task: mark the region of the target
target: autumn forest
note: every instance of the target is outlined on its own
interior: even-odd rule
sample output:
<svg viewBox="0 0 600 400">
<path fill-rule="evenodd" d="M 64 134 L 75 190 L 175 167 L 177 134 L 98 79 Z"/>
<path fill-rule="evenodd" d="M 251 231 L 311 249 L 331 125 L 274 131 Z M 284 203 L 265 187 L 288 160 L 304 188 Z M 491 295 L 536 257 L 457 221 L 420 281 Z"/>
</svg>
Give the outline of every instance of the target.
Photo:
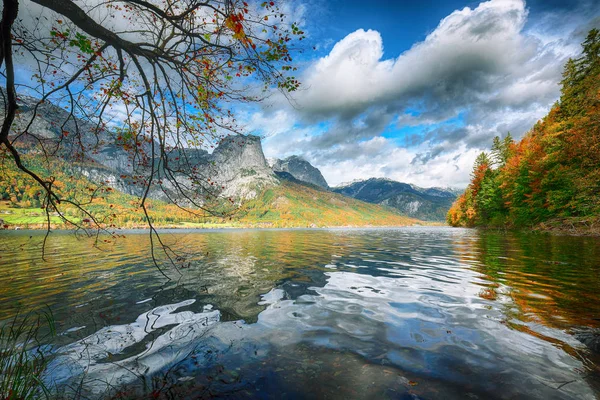
<svg viewBox="0 0 600 400">
<path fill-rule="evenodd" d="M 600 161 L 600 30 L 592 29 L 583 43 L 583 51 L 581 57 L 569 60 L 564 69 L 560 100 L 552 107 L 551 111 L 528 132 L 522 140 L 515 142 L 509 133 L 503 138 L 495 137 L 489 153 L 484 152 L 479 155 L 473 168 L 472 179 L 464 194 L 459 197 L 448 212 L 447 221 L 452 226 L 532 227 L 543 223 L 545 227 L 569 228 L 578 227 L 589 233 L 597 232 L 600 227 Z"/>
</svg>

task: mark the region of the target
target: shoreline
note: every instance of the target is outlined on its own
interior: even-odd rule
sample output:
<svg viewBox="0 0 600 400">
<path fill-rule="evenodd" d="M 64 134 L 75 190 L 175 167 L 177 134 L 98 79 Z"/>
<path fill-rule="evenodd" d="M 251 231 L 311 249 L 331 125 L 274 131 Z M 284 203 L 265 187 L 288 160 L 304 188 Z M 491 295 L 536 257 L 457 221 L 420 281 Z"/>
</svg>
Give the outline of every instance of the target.
<svg viewBox="0 0 600 400">
<path fill-rule="evenodd" d="M 468 229 L 475 229 L 508 232 L 522 232 L 538 234 L 547 234 L 557 236 L 592 237 L 600 237 L 600 217 L 589 217 L 585 218 L 570 218 L 554 219 L 526 227 L 506 226 L 476 226 Z"/>
<path fill-rule="evenodd" d="M 332 229 L 366 229 L 389 228 L 426 227 L 451 227 L 444 224 L 424 221 L 422 224 L 400 225 L 343 225 L 321 226 L 290 226 L 280 227 L 249 224 L 239 225 L 229 225 L 207 224 L 207 226 L 186 226 L 176 225 L 152 226 L 158 231 L 187 231 L 202 230 L 206 231 L 215 230 L 309 230 Z M 47 226 L 18 226 L 14 225 L 4 229 L 0 228 L 0 232 L 15 232 L 24 231 L 43 232 L 47 231 Z M 150 228 L 146 225 L 136 225 L 136 226 L 102 228 L 109 232 L 138 231 L 149 232 Z M 63 225 L 52 225 L 49 231 L 74 232 L 83 229 L 70 228 Z M 97 227 L 89 227 L 89 231 L 96 231 Z"/>
<path fill-rule="evenodd" d="M 158 231 L 189 231 L 200 230 L 204 231 L 219 230 L 308 230 L 331 229 L 366 229 L 389 228 L 426 227 L 453 227 L 445 223 L 436 221 L 419 221 L 418 223 L 399 225 L 374 225 L 370 224 L 358 225 L 333 225 L 319 226 L 315 224 L 283 226 L 273 226 L 267 223 L 251 223 L 229 224 L 208 223 L 204 224 L 198 223 L 163 225 L 156 225 L 152 227 Z M 600 217 L 596 218 L 578 219 L 562 219 L 543 222 L 531 227 L 496 226 L 455 227 L 465 229 L 474 229 L 486 231 L 510 232 L 514 233 L 521 232 L 537 234 L 547 234 L 555 236 L 600 237 Z M 25 231 L 43 232 L 47 231 L 47 224 L 6 224 L 0 227 L 0 232 Z M 116 233 L 130 231 L 148 232 L 151 228 L 145 224 L 135 224 L 130 226 L 114 227 L 100 227 L 106 231 Z M 74 232 L 83 230 L 61 224 L 51 224 L 50 231 Z M 96 231 L 98 227 L 88 226 L 89 231 Z"/>
<path fill-rule="evenodd" d="M 587 218 L 573 218 L 550 220 L 539 224 L 532 228 L 532 231 L 537 232 L 542 232 L 556 235 L 567 236 L 579 236 L 600 237 L 600 217 L 589 217 Z"/>
</svg>

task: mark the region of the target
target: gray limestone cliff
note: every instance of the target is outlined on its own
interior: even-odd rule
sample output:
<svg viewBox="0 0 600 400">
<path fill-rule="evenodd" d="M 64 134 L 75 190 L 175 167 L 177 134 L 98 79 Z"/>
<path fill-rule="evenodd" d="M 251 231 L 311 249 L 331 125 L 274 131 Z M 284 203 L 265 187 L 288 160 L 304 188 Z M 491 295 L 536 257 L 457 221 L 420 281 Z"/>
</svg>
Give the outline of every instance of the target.
<svg viewBox="0 0 600 400">
<path fill-rule="evenodd" d="M 316 185 L 325 189 L 329 188 L 328 184 L 319 170 L 307 161 L 298 156 L 294 155 L 282 160 L 275 160 L 272 167 L 275 172 L 286 172 L 296 179 L 300 181 Z"/>
<path fill-rule="evenodd" d="M 118 129 L 99 130 L 90 122 L 75 118 L 60 107 L 49 102 L 36 105 L 40 100 L 27 96 L 19 96 L 19 112 L 13 126 L 13 134 L 22 132 L 29 124 L 30 135 L 22 135 L 17 145 L 22 153 L 38 154 L 40 141 L 51 154 L 69 162 L 73 169 L 92 181 L 105 183 L 125 193 L 138 196 L 143 194 L 144 186 L 140 184 L 139 176 L 148 176 L 151 165 L 155 165 L 155 182 L 162 182 L 151 187 L 150 198 L 168 201 L 187 189 L 186 195 L 201 197 L 209 192 L 213 195 L 240 200 L 254 198 L 262 189 L 280 183 L 265 159 L 259 137 L 237 135 L 225 137 L 211 153 L 199 148 L 167 150 L 167 156 L 159 159 L 159 144 L 148 139 L 141 140 L 135 151 L 126 151 Z M 173 172 L 168 174 L 164 166 L 166 161 Z"/>
<path fill-rule="evenodd" d="M 211 163 L 215 166 L 215 173 L 214 179 L 224 186 L 223 196 L 246 199 L 255 198 L 260 190 L 267 187 L 277 185 L 279 182 L 266 160 L 262 148 L 260 137 L 251 135 L 245 136 L 238 135 L 225 137 L 213 152 L 210 158 Z"/>
</svg>

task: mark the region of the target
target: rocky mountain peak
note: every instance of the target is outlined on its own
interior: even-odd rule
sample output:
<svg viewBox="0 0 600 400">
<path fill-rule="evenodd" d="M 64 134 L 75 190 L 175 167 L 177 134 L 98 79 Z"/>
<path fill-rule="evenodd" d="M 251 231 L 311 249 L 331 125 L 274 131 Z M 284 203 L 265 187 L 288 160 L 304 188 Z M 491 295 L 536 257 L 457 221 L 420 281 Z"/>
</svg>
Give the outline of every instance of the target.
<svg viewBox="0 0 600 400">
<path fill-rule="evenodd" d="M 260 137 L 252 135 L 245 136 L 239 135 L 225 137 L 219 144 L 212 154 L 212 159 L 219 168 L 222 179 L 229 180 L 235 172 L 235 170 L 246 168 L 247 169 L 264 170 L 265 172 L 270 169 L 263 152 Z"/>
<path fill-rule="evenodd" d="M 224 138 L 213 152 L 210 159 L 216 169 L 215 180 L 225 187 L 224 196 L 232 196 L 240 198 L 252 198 L 256 196 L 257 191 L 261 188 L 278 184 L 278 180 L 267 162 L 263 152 L 260 137 L 252 135 L 235 135 Z"/>
<path fill-rule="evenodd" d="M 272 167 L 275 172 L 284 172 L 288 173 L 298 180 L 316 185 L 328 190 L 329 186 L 318 168 L 312 166 L 309 162 L 298 156 L 294 155 L 282 160 L 276 160 Z"/>
<path fill-rule="evenodd" d="M 124 176 L 146 173 L 147 165 L 139 163 L 139 157 L 133 159 L 131 154 L 118 141 L 118 129 L 96 130 L 94 124 L 71 116 L 59 106 L 49 101 L 39 104 L 34 117 L 34 109 L 40 100 L 29 96 L 20 96 L 18 100 L 20 109 L 14 124 L 14 132 L 21 132 L 33 117 L 30 131 L 46 142 L 45 145 L 51 147 L 54 142 L 61 142 L 61 150 L 54 154 L 78 164 L 79 172 L 94 181 L 108 182 L 115 188 L 132 195 L 140 195 L 140 188 L 133 185 Z M 172 149 L 167 156 L 171 167 L 175 171 L 196 170 L 207 179 L 213 182 L 215 188 L 225 187 L 221 194 L 225 197 L 242 199 L 252 198 L 264 187 L 279 184 L 278 180 L 264 157 L 260 137 L 252 136 L 233 135 L 224 138 L 211 154 L 200 148 Z M 176 187 L 165 178 L 162 190 L 155 188 L 150 191 L 150 197 L 165 200 L 163 190 L 170 191 L 169 197 L 177 198 Z M 148 160 L 159 155 L 153 151 L 150 140 L 145 140 L 139 148 Z M 176 173 L 173 178 L 186 187 L 191 187 L 191 178 L 184 173 Z M 74 157 L 79 148 L 80 139 L 88 151 L 83 159 Z"/>
</svg>

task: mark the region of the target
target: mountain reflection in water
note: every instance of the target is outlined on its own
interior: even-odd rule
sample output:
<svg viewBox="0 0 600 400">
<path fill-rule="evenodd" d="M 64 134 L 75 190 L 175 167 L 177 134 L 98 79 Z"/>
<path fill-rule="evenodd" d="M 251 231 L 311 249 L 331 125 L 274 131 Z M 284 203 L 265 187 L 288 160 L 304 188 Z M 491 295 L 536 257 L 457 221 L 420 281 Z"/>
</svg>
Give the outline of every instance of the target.
<svg viewBox="0 0 600 400">
<path fill-rule="evenodd" d="M 588 338 L 600 328 L 600 239 L 500 233 L 444 228 L 403 228 L 399 229 L 230 231 L 168 233 L 164 234 L 174 247 L 191 252 L 180 280 L 167 283 L 150 261 L 147 236 L 131 233 L 102 253 L 68 234 L 53 237 L 47 264 L 38 259 L 41 236 L 15 233 L 3 234 L 0 290 L 0 319 L 10 319 L 18 307 L 29 309 L 47 305 L 53 310 L 61 333 L 48 351 L 53 355 L 45 379 L 60 391 L 81 386 L 88 397 L 100 398 L 122 392 L 141 397 L 142 393 L 189 398 L 207 397 L 256 398 L 494 398 L 595 399 L 600 393 L 599 356 L 588 348 L 580 332 L 588 332 Z"/>
</svg>

